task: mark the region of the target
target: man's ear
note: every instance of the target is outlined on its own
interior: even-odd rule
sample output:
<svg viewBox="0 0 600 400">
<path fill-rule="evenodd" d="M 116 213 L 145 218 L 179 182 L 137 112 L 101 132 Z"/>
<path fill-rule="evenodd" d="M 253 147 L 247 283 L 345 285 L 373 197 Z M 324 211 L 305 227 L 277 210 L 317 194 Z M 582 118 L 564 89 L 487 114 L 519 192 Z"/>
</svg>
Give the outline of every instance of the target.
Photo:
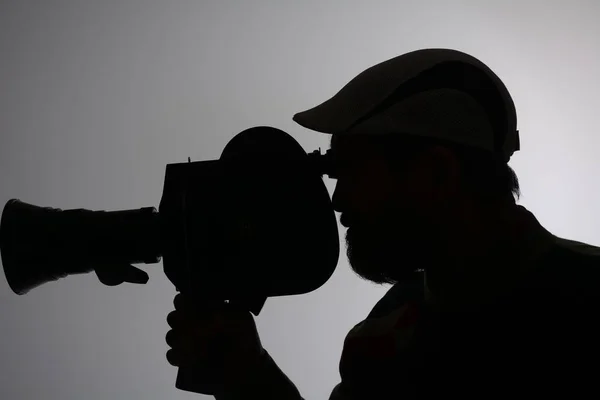
<svg viewBox="0 0 600 400">
<path fill-rule="evenodd" d="M 458 159 L 454 152 L 450 149 L 446 147 L 438 145 L 431 148 L 422 153 L 415 162 L 417 180 L 421 180 L 418 183 L 421 188 L 425 189 L 428 201 L 435 202 L 445 202 L 454 196 L 458 191 L 460 180 L 460 167 Z"/>
<path fill-rule="evenodd" d="M 434 182 L 441 190 L 447 194 L 453 194 L 458 188 L 460 177 L 460 168 L 459 161 L 455 153 L 447 147 L 441 146 L 435 146 L 430 150 L 431 163 Z"/>
</svg>

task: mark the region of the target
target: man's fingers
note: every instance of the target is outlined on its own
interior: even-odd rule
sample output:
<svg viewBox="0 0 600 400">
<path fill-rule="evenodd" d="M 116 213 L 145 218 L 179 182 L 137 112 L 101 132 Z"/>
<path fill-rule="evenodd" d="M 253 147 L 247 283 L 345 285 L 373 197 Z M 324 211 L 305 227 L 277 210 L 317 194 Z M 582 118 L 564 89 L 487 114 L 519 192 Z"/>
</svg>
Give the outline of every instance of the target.
<svg viewBox="0 0 600 400">
<path fill-rule="evenodd" d="M 216 348 L 221 346 L 219 338 L 225 334 L 223 318 L 224 305 L 215 303 L 202 308 L 193 305 L 188 297 L 179 292 L 174 299 L 175 310 L 169 313 L 166 319 L 168 324 L 172 329 L 168 331 L 165 338 L 166 342 L 171 348 L 167 351 L 166 356 L 169 363 L 174 366 L 197 365 L 207 361 Z"/>
<path fill-rule="evenodd" d="M 173 330 L 169 330 L 166 335 L 165 340 L 167 344 L 171 347 L 176 347 L 179 343 L 180 339 L 178 337 L 177 332 Z"/>
<path fill-rule="evenodd" d="M 176 332 L 169 335 L 169 337 L 173 337 L 175 335 L 200 341 L 209 339 L 222 333 L 223 331 L 223 326 L 219 321 L 215 320 L 198 321 L 179 311 L 173 311 L 167 315 L 167 323 L 173 329 L 168 332 Z"/>
<path fill-rule="evenodd" d="M 196 367 L 213 363 L 214 363 L 214 360 L 209 361 L 205 356 L 197 352 L 193 353 L 188 352 L 178 349 L 169 349 L 166 353 L 167 360 L 172 366 L 179 367 L 193 366 Z"/>
<path fill-rule="evenodd" d="M 192 328 L 197 329 L 201 326 L 206 328 L 210 327 L 214 324 L 212 320 L 207 318 L 203 320 L 187 312 L 177 310 L 170 312 L 167 316 L 167 321 L 168 325 L 172 328 L 179 328 L 184 329 L 188 331 Z"/>
<path fill-rule="evenodd" d="M 129 264 L 123 264 L 121 265 L 99 265 L 94 268 L 96 274 L 100 282 L 108 286 L 114 286 L 119 285 L 125 282 L 141 284 L 144 284 L 148 282 L 149 278 L 148 273 Z"/>
<path fill-rule="evenodd" d="M 167 360 L 172 366 L 176 366 L 176 367 L 180 366 L 180 361 L 178 355 L 176 351 L 172 349 L 171 349 L 167 351 L 166 356 Z"/>
<path fill-rule="evenodd" d="M 174 301 L 174 306 L 176 310 L 182 310 L 180 311 L 188 310 L 191 308 L 188 300 L 187 302 L 185 296 L 181 293 L 179 293 L 175 296 Z"/>
<path fill-rule="evenodd" d="M 165 339 L 167 344 L 172 348 L 167 351 L 167 359 L 173 366 L 180 366 L 184 364 L 197 363 L 205 361 L 209 351 L 207 347 L 211 341 L 206 341 L 205 339 L 190 335 L 180 331 L 174 330 L 170 330 L 167 334 Z"/>
<path fill-rule="evenodd" d="M 98 265 L 100 266 L 96 266 L 94 270 L 98 278 L 102 284 L 109 286 L 115 286 L 120 284 L 124 282 L 124 280 L 117 268 L 115 268 L 112 266 Z"/>
<path fill-rule="evenodd" d="M 144 271 L 131 265 L 127 264 L 123 266 L 121 271 L 123 280 L 125 282 L 133 283 L 138 284 L 145 284 L 148 282 L 149 278 L 148 274 Z"/>
<path fill-rule="evenodd" d="M 207 343 L 211 341 L 210 333 L 205 334 L 204 337 L 201 335 L 192 335 L 187 332 L 181 330 L 173 329 L 167 332 L 165 339 L 166 343 L 172 348 L 184 351 L 192 351 L 196 352 L 201 350 L 202 346 L 207 346 Z"/>
<path fill-rule="evenodd" d="M 181 312 L 177 311 L 173 311 L 168 314 L 166 321 L 167 320 L 168 325 L 172 328 L 180 327 L 183 326 L 185 321 Z"/>
<path fill-rule="evenodd" d="M 191 356 L 190 353 L 183 351 L 179 349 L 171 349 L 167 351 L 166 356 L 167 360 L 172 366 L 179 367 L 197 364 L 201 362 L 200 361 Z"/>
<path fill-rule="evenodd" d="M 189 295 L 190 294 L 185 295 L 181 292 L 176 294 L 173 301 L 175 309 L 187 312 L 193 312 L 197 315 L 201 315 L 206 316 L 226 310 L 231 308 L 228 304 L 223 301 L 211 299 L 199 299 Z"/>
</svg>

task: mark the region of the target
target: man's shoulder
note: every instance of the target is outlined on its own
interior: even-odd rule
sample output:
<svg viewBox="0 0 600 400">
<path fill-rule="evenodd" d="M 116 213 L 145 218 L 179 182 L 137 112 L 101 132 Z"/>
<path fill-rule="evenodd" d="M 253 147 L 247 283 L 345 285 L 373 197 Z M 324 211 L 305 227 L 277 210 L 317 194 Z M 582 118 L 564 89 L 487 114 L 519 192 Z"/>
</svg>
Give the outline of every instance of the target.
<svg viewBox="0 0 600 400">
<path fill-rule="evenodd" d="M 555 237 L 554 242 L 550 250 L 540 261 L 540 271 L 543 278 L 542 283 L 562 288 L 568 291 L 574 290 L 581 294 L 600 295 L 600 247 L 585 243 L 568 239 Z"/>
<path fill-rule="evenodd" d="M 547 345 L 565 357 L 585 353 L 588 357 L 600 355 L 600 326 L 594 317 L 600 305 L 600 248 L 583 242 L 559 238 L 555 238 L 551 248 L 539 261 L 536 271 L 526 283 L 515 300 L 507 309 L 511 316 L 517 318 L 522 327 L 521 334 L 526 335 L 542 347 Z"/>
<path fill-rule="evenodd" d="M 533 272 L 516 293 L 511 303 L 523 312 L 515 311 L 515 307 L 508 307 L 507 310 L 512 310 L 526 319 L 529 314 L 537 316 L 530 321 L 537 323 L 541 321 L 555 321 L 559 318 L 565 327 L 570 326 L 573 331 L 580 335 L 581 330 L 586 330 L 600 334 L 600 327 L 592 317 L 600 306 L 600 248 L 586 243 L 556 237 L 550 249 L 539 261 Z M 568 334 L 561 330 L 560 334 Z"/>
</svg>

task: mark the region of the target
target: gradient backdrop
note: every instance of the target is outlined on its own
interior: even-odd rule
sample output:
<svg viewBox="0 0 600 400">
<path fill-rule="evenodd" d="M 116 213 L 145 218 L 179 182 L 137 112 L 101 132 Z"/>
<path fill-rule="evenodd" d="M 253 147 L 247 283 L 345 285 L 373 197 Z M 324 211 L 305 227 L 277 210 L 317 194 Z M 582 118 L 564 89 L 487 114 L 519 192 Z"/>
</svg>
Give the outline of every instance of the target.
<svg viewBox="0 0 600 400">
<path fill-rule="evenodd" d="M 113 1 L 1 0 L 0 9 L 0 204 L 14 197 L 43 206 L 113 210 L 159 205 L 167 163 L 217 158 L 231 137 L 250 126 L 271 125 L 287 131 L 308 151 L 328 148 L 328 136 L 301 128 L 291 120 L 293 114 L 324 101 L 365 68 L 403 53 L 425 47 L 449 47 L 471 53 L 489 65 L 505 82 L 517 103 L 522 149 L 510 162 L 520 178 L 524 195 L 520 203 L 532 210 L 549 230 L 558 235 L 600 246 L 600 184 L 595 176 L 600 169 L 598 129 L 600 50 L 600 3 L 593 1 L 291 1 Z M 191 399 L 203 397 L 174 389 L 176 369 L 166 362 L 166 316 L 173 308 L 174 289 L 158 264 L 145 267 L 151 278 L 146 286 L 104 287 L 93 274 L 72 277 L 43 286 L 22 297 L 14 294 L 0 277 L 0 399 L 127 399 L 134 400 Z M 326 399 L 339 378 L 338 364 L 345 333 L 362 319 L 388 288 L 361 281 L 349 270 L 343 242 L 345 231 L 340 224 L 341 254 L 337 272 L 322 288 L 308 295 L 268 300 L 257 322 L 265 346 L 307 399 Z M 331 194 L 336 183 L 325 177 Z"/>
</svg>

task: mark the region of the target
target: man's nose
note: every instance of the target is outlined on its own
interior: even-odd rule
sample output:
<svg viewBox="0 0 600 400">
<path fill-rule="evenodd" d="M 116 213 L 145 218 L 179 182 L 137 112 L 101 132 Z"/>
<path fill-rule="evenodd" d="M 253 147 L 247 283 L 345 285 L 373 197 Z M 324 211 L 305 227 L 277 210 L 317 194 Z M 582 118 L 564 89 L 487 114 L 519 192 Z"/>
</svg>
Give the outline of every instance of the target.
<svg viewBox="0 0 600 400">
<path fill-rule="evenodd" d="M 347 197 L 345 194 L 343 185 L 339 179 L 336 183 L 333 195 L 332 196 L 332 203 L 334 211 L 341 213 L 347 208 Z"/>
</svg>

